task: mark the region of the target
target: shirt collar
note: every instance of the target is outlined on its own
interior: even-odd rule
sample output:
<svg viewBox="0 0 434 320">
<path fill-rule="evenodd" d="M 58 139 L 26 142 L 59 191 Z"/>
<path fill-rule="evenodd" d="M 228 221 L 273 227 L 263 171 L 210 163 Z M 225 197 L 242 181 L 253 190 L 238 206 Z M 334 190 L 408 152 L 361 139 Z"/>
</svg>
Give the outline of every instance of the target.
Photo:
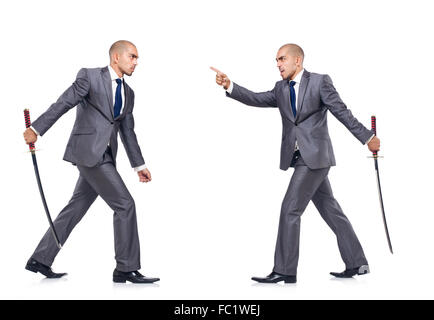
<svg viewBox="0 0 434 320">
<path fill-rule="evenodd" d="M 110 65 L 109 64 L 108 68 L 110 75 L 112 81 L 114 81 L 119 78 L 118 75 L 116 73 Z M 120 78 L 121 79 L 123 80 L 123 77 Z"/>
<path fill-rule="evenodd" d="M 304 72 L 304 69 L 302 69 L 292 81 L 294 81 L 298 84 L 300 84 L 302 76 Z"/>
</svg>

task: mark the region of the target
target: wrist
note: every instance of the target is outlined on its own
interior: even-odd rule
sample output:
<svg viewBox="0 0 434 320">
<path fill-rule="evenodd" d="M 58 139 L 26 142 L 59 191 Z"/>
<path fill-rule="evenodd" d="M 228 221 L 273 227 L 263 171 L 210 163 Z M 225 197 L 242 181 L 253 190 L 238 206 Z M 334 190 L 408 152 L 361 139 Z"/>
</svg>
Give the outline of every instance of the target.
<svg viewBox="0 0 434 320">
<path fill-rule="evenodd" d="M 222 87 L 226 90 L 228 90 L 228 88 L 230 87 L 231 81 L 229 79 L 226 81 L 226 85 Z"/>
</svg>

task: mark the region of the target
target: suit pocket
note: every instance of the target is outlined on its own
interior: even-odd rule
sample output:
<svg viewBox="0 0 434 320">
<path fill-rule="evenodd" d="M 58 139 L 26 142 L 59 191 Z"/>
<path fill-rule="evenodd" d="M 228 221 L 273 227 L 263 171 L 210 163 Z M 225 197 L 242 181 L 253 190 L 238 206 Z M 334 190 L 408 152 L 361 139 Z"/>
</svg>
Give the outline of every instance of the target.
<svg viewBox="0 0 434 320">
<path fill-rule="evenodd" d="M 74 128 L 72 134 L 75 135 L 88 135 L 96 133 L 96 129 L 93 127 L 76 127 L 78 128 Z"/>
</svg>

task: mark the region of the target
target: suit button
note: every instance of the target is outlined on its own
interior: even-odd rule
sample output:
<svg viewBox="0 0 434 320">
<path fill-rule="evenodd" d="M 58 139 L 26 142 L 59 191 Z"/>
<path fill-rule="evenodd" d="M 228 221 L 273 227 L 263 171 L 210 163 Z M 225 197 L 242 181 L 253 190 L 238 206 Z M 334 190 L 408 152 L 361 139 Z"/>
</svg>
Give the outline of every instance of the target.
<svg viewBox="0 0 434 320">
<path fill-rule="evenodd" d="M 298 126 L 298 124 L 296 123 L 293 125 Z"/>
<path fill-rule="evenodd" d="M 115 123 L 111 122 L 111 126 L 112 125 Z"/>
</svg>

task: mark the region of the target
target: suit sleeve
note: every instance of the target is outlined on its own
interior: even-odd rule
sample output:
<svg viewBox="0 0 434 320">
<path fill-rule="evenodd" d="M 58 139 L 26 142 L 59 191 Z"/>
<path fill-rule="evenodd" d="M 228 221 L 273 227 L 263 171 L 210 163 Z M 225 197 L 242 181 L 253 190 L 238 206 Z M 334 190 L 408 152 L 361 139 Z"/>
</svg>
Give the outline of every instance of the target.
<svg viewBox="0 0 434 320">
<path fill-rule="evenodd" d="M 277 107 L 277 104 L 275 94 L 275 88 L 269 91 L 258 93 L 253 92 L 245 88 L 240 86 L 233 82 L 233 89 L 231 93 L 226 92 L 227 96 L 243 103 L 250 106 L 259 107 Z"/>
<path fill-rule="evenodd" d="M 138 167 L 145 164 L 137 139 L 134 129 L 135 124 L 133 114 L 131 109 L 126 115 L 124 119 L 120 122 L 120 134 L 121 140 L 124 146 L 131 165 L 134 168 Z M 134 104 L 134 93 L 132 97 Z"/>
<path fill-rule="evenodd" d="M 65 113 L 69 110 L 74 107 L 88 94 L 90 87 L 90 82 L 87 73 L 87 69 L 83 68 L 78 72 L 76 79 L 72 85 L 60 96 L 56 102 L 49 107 L 47 111 L 46 111 L 31 124 L 38 132 L 42 137 L 48 129 Z"/>
<path fill-rule="evenodd" d="M 330 111 L 362 144 L 365 144 L 374 133 L 370 131 L 353 116 L 352 113 L 347 107 L 341 99 L 338 93 L 334 87 L 331 79 L 328 75 L 324 75 L 321 82 L 320 87 L 320 94 L 322 102 Z"/>
</svg>

